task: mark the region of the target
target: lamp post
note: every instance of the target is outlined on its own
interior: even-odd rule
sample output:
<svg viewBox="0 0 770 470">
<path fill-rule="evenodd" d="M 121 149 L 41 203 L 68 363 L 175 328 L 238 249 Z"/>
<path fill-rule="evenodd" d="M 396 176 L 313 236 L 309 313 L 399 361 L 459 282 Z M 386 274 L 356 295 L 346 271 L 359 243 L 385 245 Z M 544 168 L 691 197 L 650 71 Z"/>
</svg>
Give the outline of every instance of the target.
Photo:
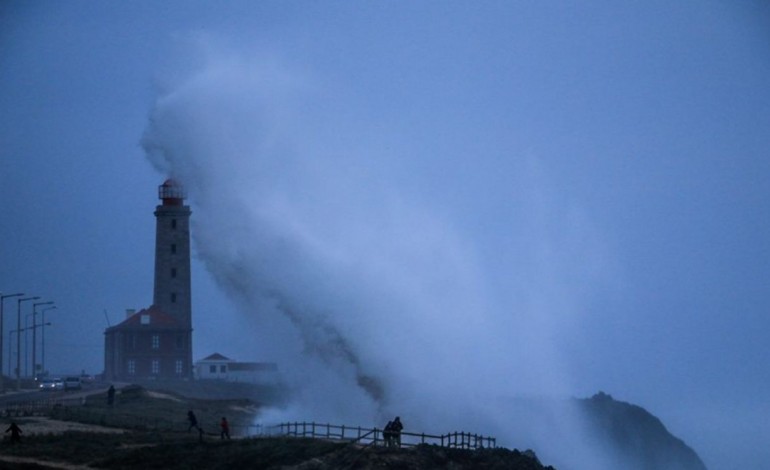
<svg viewBox="0 0 770 470">
<path fill-rule="evenodd" d="M 43 328 L 41 334 L 42 332 L 42 356 L 41 360 L 42 368 L 42 372 L 47 375 L 47 370 L 45 364 L 45 328 Z M 42 313 L 42 323 L 46 324 L 45 323 L 45 312 L 49 310 L 57 309 L 57 306 L 53 306 L 44 308 L 41 313 Z"/>
<path fill-rule="evenodd" d="M 28 370 L 29 372 L 29 333 L 31 330 L 30 323 L 30 319 L 32 316 L 31 312 L 24 315 L 24 323 L 23 321 L 24 328 L 22 329 L 23 333 L 24 339 L 23 345 L 21 349 L 23 353 L 22 366 L 23 371 L 22 376 L 24 379 L 29 377 Z"/>
<path fill-rule="evenodd" d="M 10 330 L 9 332 L 8 347 L 8 374 L 10 378 L 12 371 L 11 365 L 12 361 L 12 337 L 15 332 L 16 334 L 16 330 Z"/>
<path fill-rule="evenodd" d="M 21 352 L 20 348 L 21 342 L 21 303 L 25 301 L 34 300 L 40 299 L 39 295 L 34 297 L 29 297 L 17 300 L 17 362 L 16 373 L 17 383 L 16 387 L 17 391 L 21 391 L 21 373 L 20 369 L 21 365 Z"/>
<path fill-rule="evenodd" d="M 38 378 L 37 377 L 36 348 L 36 314 L 36 310 L 37 306 L 44 305 L 50 305 L 54 303 L 52 300 L 47 302 L 39 302 L 33 304 L 33 324 L 32 335 L 33 333 L 32 342 L 32 374 L 34 379 Z"/>
<path fill-rule="evenodd" d="M 31 327 L 26 327 L 19 330 L 17 329 L 11 330 L 9 331 L 8 348 L 8 375 L 11 376 L 12 358 L 12 343 L 13 335 L 23 332 L 33 328 Z M 37 327 L 47 326 L 51 326 L 50 322 L 43 322 L 42 324 L 38 324 Z"/>
<path fill-rule="evenodd" d="M 20 297 L 24 295 L 23 293 L 15 293 L 17 294 L 0 295 L 0 393 L 5 393 L 5 380 L 2 376 L 2 369 L 3 333 L 3 303 L 6 298 L 16 297 Z M 10 376 L 10 366 L 9 368 L 9 378 Z"/>
</svg>

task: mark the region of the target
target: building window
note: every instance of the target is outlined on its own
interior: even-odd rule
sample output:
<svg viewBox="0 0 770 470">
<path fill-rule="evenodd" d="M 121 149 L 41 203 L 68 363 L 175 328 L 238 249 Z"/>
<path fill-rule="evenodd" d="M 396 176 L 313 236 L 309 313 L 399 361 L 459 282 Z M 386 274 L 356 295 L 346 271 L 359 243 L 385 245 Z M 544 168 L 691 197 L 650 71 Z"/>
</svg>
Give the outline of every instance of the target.
<svg viewBox="0 0 770 470">
<path fill-rule="evenodd" d="M 159 360 L 155 359 L 151 361 L 151 370 L 152 374 L 159 374 Z"/>
<path fill-rule="evenodd" d="M 140 317 L 140 324 L 143 325 L 149 325 L 150 323 L 150 315 L 146 314 L 142 314 Z"/>
<path fill-rule="evenodd" d="M 171 303 L 176 303 L 177 295 L 176 293 L 171 293 Z"/>
<path fill-rule="evenodd" d="M 181 375 L 182 373 L 182 360 L 176 360 L 175 365 L 175 371 L 177 375 Z"/>
<path fill-rule="evenodd" d="M 159 346 L 160 340 L 159 335 L 155 334 L 157 335 L 152 335 L 152 349 L 159 349 L 160 345 Z"/>
<path fill-rule="evenodd" d="M 176 278 L 177 276 L 177 269 L 175 268 L 171 268 L 171 276 L 172 278 Z"/>
<path fill-rule="evenodd" d="M 171 244 L 171 252 L 172 254 L 176 254 L 177 249 L 177 245 L 175 244 Z"/>
<path fill-rule="evenodd" d="M 135 375 L 136 369 L 136 365 L 135 360 L 128 360 L 127 364 L 128 374 L 131 375 Z"/>
<path fill-rule="evenodd" d="M 227 369 L 227 366 L 225 365 L 220 365 L 220 373 L 226 373 Z"/>
<path fill-rule="evenodd" d="M 175 219 L 171 219 L 171 227 L 172 229 L 176 229 L 177 227 L 177 220 Z"/>
<path fill-rule="evenodd" d="M 210 373 L 215 374 L 216 372 L 216 365 L 210 365 Z"/>
</svg>

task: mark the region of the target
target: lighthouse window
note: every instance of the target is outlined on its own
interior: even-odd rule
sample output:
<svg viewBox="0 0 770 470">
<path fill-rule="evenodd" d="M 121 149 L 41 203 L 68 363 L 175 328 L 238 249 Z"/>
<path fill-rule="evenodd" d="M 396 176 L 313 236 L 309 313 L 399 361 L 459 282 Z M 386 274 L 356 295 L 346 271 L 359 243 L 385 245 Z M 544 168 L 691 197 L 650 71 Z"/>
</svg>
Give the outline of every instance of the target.
<svg viewBox="0 0 770 470">
<path fill-rule="evenodd" d="M 171 301 L 172 303 L 176 303 L 177 295 L 176 293 L 171 293 Z"/>
<path fill-rule="evenodd" d="M 176 244 L 171 244 L 171 252 L 172 254 L 176 254 L 177 248 Z"/>
<path fill-rule="evenodd" d="M 177 221 L 176 219 L 172 219 L 171 222 L 171 227 L 172 229 L 176 229 L 177 227 Z"/>
<path fill-rule="evenodd" d="M 171 268 L 171 276 L 172 278 L 176 278 L 177 274 L 177 272 L 176 268 Z"/>
</svg>

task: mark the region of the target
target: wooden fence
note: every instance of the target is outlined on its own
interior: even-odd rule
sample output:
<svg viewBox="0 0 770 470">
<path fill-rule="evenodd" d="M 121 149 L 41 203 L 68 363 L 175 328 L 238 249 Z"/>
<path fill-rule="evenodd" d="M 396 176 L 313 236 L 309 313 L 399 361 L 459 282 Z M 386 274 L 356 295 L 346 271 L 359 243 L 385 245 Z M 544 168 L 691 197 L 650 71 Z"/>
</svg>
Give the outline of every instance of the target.
<svg viewBox="0 0 770 470">
<path fill-rule="evenodd" d="M 265 428 L 266 433 L 272 435 L 284 435 L 288 436 L 342 440 L 361 443 L 365 445 L 385 445 L 383 430 L 376 428 L 365 428 L 350 426 L 302 422 L 295 422 L 291 423 L 283 423 Z M 451 448 L 468 449 L 496 448 L 496 438 L 471 433 L 457 432 L 440 435 L 434 435 L 423 433 L 401 432 L 401 447 L 411 447 L 419 445 L 434 445 Z"/>
</svg>

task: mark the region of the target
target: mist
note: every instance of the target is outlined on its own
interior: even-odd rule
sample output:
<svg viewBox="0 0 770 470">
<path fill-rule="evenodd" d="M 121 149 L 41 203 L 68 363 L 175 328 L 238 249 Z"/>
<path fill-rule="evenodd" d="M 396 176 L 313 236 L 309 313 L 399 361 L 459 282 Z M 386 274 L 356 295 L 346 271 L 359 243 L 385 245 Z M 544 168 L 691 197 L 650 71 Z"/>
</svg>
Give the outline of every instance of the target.
<svg viewBox="0 0 770 470">
<path fill-rule="evenodd" d="M 370 118 L 367 109 L 334 110 L 332 103 L 339 90 L 270 57 L 240 55 L 207 47 L 200 67 L 159 96 L 141 143 L 157 169 L 185 183 L 193 209 L 193 237 L 197 253 L 220 287 L 235 301 L 244 317 L 258 316 L 259 331 L 243 331 L 257 342 L 271 343 L 293 396 L 286 409 L 269 411 L 264 418 L 376 426 L 399 414 L 410 430 L 438 433 L 460 430 L 495 435 L 501 445 L 555 449 L 545 444 L 555 428 L 540 430 L 505 403 L 516 397 L 569 397 L 572 377 L 558 344 L 580 319 L 585 296 L 612 271 L 610 259 L 588 217 L 575 203 L 561 206 L 561 197 L 548 182 L 547 170 L 533 153 L 506 155 L 502 174 L 486 154 L 448 155 L 446 161 L 434 158 L 424 187 L 414 181 L 427 161 L 397 135 L 396 123 Z M 565 435 L 579 435 L 580 424 L 572 421 L 566 405 L 558 420 Z M 516 227 L 515 231 L 489 234 L 487 224 Z M 544 455 L 545 463 L 560 456 Z M 560 458 L 575 454 L 572 447 Z"/>
</svg>

